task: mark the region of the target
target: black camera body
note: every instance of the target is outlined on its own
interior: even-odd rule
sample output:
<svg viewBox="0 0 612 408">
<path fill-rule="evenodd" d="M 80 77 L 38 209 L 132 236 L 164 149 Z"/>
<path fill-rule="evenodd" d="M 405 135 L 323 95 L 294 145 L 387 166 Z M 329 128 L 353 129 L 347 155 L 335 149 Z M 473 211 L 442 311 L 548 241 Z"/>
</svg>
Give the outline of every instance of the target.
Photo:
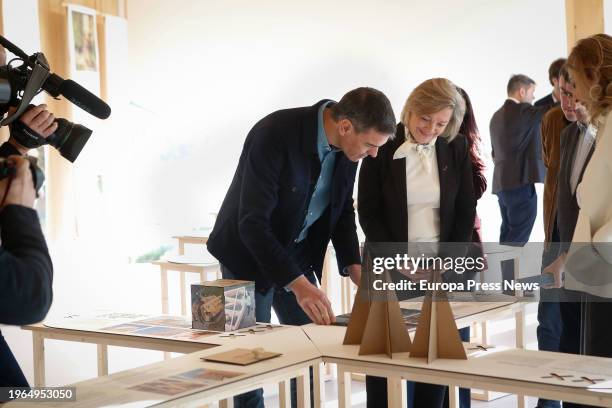
<svg viewBox="0 0 612 408">
<path fill-rule="evenodd" d="M 16 119 L 20 117 L 28 108 L 33 97 L 42 91 L 46 92 L 56 98 L 61 95 L 89 113 L 101 119 L 107 119 L 110 115 L 110 107 L 100 99 L 72 80 L 65 80 L 59 76 L 50 72 L 50 67 L 43 53 L 36 53 L 29 56 L 5 38 L 0 35 L 0 44 L 17 56 L 5 66 L 0 68 L 0 116 L 4 116 L 11 106 L 16 108 L 15 112 L 0 121 L 0 126 L 10 125 L 11 134 L 19 144 L 27 148 L 35 148 L 48 144 L 54 147 L 69 161 L 74 162 L 87 142 L 92 133 L 90 129 L 61 118 L 56 119 L 58 127 L 54 134 L 44 138 Z M 22 64 L 12 66 L 16 62 Z"/>
</svg>

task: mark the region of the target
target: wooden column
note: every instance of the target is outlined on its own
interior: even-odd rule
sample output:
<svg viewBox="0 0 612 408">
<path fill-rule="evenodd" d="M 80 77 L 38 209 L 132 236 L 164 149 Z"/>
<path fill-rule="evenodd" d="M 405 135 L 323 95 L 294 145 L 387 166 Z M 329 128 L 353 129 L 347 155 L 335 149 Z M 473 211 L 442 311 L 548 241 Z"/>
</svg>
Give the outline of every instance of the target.
<svg viewBox="0 0 612 408">
<path fill-rule="evenodd" d="M 595 34 L 604 32 L 604 7 L 603 0 L 566 0 L 566 20 L 568 48 L 568 55 L 575 44 L 579 40 Z"/>
<path fill-rule="evenodd" d="M 73 201 L 77 192 L 73 191 L 72 176 L 72 169 L 73 165 L 59 155 L 55 149 L 48 149 L 46 172 L 47 194 L 47 235 L 52 241 L 62 236 L 72 238 L 76 232 L 76 227 Z M 54 73 L 66 78 L 70 76 L 67 23 L 67 10 L 65 0 L 39 0 L 39 10 L 41 45 L 41 50 L 47 58 Z M 102 14 L 119 15 L 119 0 L 71 0 L 70 4 L 80 5 L 91 8 Z M 63 99 L 59 101 L 54 99 L 47 95 L 45 103 L 56 116 L 72 120 L 72 105 Z M 98 17 L 98 32 L 102 97 L 105 93 L 104 40 L 103 25 Z"/>
</svg>

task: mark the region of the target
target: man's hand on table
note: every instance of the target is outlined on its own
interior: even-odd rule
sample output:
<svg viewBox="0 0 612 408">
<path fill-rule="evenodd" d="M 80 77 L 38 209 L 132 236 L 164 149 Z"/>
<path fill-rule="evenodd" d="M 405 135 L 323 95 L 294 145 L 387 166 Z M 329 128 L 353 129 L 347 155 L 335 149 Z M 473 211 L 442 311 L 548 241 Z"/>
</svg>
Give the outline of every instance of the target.
<svg viewBox="0 0 612 408">
<path fill-rule="evenodd" d="M 297 301 L 300 306 L 313 322 L 320 325 L 328 325 L 335 322 L 335 316 L 331 306 L 331 304 L 325 294 L 305 277 L 301 276 L 294 281 L 289 288 L 295 294 Z"/>
</svg>

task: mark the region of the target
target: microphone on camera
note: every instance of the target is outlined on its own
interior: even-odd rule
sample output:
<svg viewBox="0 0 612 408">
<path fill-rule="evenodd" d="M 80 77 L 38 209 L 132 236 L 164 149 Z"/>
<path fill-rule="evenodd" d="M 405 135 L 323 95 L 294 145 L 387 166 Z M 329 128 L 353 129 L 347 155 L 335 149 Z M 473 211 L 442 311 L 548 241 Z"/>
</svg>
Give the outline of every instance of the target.
<svg viewBox="0 0 612 408">
<path fill-rule="evenodd" d="M 59 93 L 74 104 L 78 106 L 90 114 L 100 119 L 105 119 L 109 117 L 112 109 L 102 100 L 82 86 L 72 80 L 69 79 L 62 82 L 59 88 Z"/>
</svg>

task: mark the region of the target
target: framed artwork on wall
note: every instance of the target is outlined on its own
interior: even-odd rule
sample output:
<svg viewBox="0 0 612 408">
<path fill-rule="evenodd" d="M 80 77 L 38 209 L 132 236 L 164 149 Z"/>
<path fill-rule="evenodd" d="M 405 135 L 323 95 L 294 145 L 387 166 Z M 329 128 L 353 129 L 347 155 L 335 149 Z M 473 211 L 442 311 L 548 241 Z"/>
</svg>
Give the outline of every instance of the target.
<svg viewBox="0 0 612 408">
<path fill-rule="evenodd" d="M 83 7 L 71 6 L 68 6 L 68 26 L 69 48 L 72 69 L 77 71 L 99 72 L 98 63 L 98 44 L 96 24 L 96 14 L 95 10 Z"/>
</svg>

